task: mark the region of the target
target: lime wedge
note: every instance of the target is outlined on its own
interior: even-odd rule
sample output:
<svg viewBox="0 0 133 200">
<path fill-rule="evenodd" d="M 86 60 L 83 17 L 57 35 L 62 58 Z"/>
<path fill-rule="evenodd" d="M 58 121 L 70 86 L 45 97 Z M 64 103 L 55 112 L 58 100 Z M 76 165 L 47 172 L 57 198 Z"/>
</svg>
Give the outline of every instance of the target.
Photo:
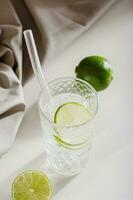
<svg viewBox="0 0 133 200">
<path fill-rule="evenodd" d="M 66 103 L 60 106 L 57 110 L 54 116 L 54 121 L 57 125 L 64 126 L 76 126 L 81 124 L 84 123 L 89 120 L 90 116 L 90 113 L 88 109 L 83 105 L 79 103 L 75 102 L 70 102 Z"/>
<path fill-rule="evenodd" d="M 51 191 L 51 185 L 49 180 L 47 176 L 41 172 L 39 171 L 26 171 L 16 177 L 15 181 L 13 182 L 12 189 L 12 199 L 15 200 L 49 200 L 51 196 L 52 192 Z"/>
</svg>

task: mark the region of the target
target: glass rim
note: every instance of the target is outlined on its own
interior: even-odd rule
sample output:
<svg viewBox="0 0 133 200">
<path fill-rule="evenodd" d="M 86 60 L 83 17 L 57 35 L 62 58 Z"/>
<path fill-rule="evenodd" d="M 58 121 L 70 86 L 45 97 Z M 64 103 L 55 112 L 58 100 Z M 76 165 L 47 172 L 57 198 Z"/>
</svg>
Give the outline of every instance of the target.
<svg viewBox="0 0 133 200">
<path fill-rule="evenodd" d="M 41 102 L 41 99 L 44 93 L 42 91 L 39 97 L 39 101 L 38 105 L 39 103 L 39 108 L 44 116 L 49 122 L 51 124 L 55 127 L 62 128 L 77 128 L 84 125 L 93 120 L 93 119 L 97 113 L 98 111 L 98 97 L 97 92 L 93 87 L 92 85 L 85 81 L 79 78 L 71 77 L 60 77 L 58 78 L 51 80 L 53 81 L 48 82 L 48 86 L 50 87 L 50 85 L 51 85 L 55 82 L 59 80 L 70 79 L 76 80 L 81 82 L 85 84 L 90 87 L 95 95 L 96 99 L 96 108 L 92 118 L 87 120 L 87 121 L 77 125 L 63 125 L 65 126 L 58 125 L 55 123 L 45 115 L 45 112 L 44 112 L 40 102 Z"/>
</svg>

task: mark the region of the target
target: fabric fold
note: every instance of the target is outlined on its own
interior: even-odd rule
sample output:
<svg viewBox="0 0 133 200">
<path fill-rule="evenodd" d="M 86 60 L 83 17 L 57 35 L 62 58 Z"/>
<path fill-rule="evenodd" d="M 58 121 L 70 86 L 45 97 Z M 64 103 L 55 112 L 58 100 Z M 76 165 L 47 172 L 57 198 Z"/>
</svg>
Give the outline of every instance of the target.
<svg viewBox="0 0 133 200">
<path fill-rule="evenodd" d="M 66 0 L 30 0 L 24 0 L 31 13 L 31 14 L 35 21 L 39 30 L 40 30 L 42 36 L 42 40 L 43 48 L 45 49 L 46 48 L 45 54 L 42 59 L 44 64 L 51 59 L 60 54 L 63 50 L 69 46 L 70 47 L 73 42 L 74 41 L 79 38 L 79 36 L 87 30 L 89 29 L 92 24 L 94 24 L 97 19 L 105 13 L 105 11 L 117 0 Z"/>
<path fill-rule="evenodd" d="M 22 77 L 22 27 L 12 6 L 8 0 L 4 0 L 6 1 L 2 1 L 0 9 L 0 156 L 7 151 L 14 141 L 16 135 L 24 114 L 25 107 L 24 100 L 23 91 L 21 83 Z"/>
</svg>

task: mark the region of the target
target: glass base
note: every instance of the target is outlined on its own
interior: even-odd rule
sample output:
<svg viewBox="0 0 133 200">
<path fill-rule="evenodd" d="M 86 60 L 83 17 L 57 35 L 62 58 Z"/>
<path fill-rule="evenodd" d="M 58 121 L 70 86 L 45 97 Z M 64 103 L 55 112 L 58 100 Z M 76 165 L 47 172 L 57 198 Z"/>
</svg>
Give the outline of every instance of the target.
<svg viewBox="0 0 133 200">
<path fill-rule="evenodd" d="M 79 174 L 81 172 L 81 168 L 79 163 L 76 162 L 76 164 L 73 160 L 69 160 L 70 164 L 65 162 L 62 162 L 59 158 L 58 160 L 51 158 L 51 157 L 50 155 L 47 159 L 47 162 L 50 168 L 58 174 L 66 176 L 73 176 Z"/>
<path fill-rule="evenodd" d="M 80 173 L 84 167 L 88 159 L 89 152 L 89 148 L 88 146 L 83 149 L 76 150 L 71 150 L 63 148 L 56 146 L 57 147 L 45 149 L 47 153 L 47 162 L 50 168 L 57 173 L 63 175 L 68 176 L 72 176 L 76 175 Z"/>
</svg>

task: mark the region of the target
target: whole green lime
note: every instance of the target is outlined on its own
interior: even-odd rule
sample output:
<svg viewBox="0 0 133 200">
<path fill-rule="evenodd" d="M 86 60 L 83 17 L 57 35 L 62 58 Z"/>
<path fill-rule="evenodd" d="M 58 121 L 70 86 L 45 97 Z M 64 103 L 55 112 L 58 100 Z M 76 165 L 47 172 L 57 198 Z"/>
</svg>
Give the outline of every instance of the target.
<svg viewBox="0 0 133 200">
<path fill-rule="evenodd" d="M 112 68 L 110 63 L 106 58 L 99 56 L 90 56 L 85 58 L 84 58 L 75 69 L 76 77 L 84 80 L 91 84 L 97 91 L 103 90 L 108 87 L 113 78 L 113 73 Z"/>
</svg>

